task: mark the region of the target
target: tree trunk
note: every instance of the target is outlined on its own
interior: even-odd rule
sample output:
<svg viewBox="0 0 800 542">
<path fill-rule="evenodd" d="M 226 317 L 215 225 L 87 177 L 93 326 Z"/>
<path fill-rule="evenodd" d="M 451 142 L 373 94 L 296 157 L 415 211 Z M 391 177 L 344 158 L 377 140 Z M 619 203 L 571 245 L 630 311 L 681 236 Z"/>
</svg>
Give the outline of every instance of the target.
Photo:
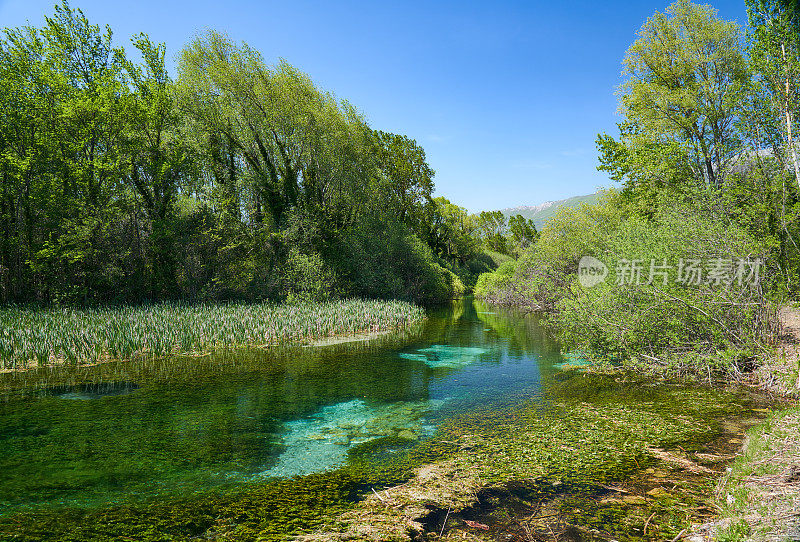
<svg viewBox="0 0 800 542">
<path fill-rule="evenodd" d="M 790 154 L 792 160 L 796 181 L 800 187 L 800 165 L 798 165 L 798 159 L 796 149 L 793 141 L 792 124 L 792 115 L 790 109 L 790 86 L 789 67 L 786 55 L 785 44 L 782 43 L 781 46 L 783 59 L 786 66 L 786 71 L 784 104 L 786 127 L 787 141 Z"/>
</svg>

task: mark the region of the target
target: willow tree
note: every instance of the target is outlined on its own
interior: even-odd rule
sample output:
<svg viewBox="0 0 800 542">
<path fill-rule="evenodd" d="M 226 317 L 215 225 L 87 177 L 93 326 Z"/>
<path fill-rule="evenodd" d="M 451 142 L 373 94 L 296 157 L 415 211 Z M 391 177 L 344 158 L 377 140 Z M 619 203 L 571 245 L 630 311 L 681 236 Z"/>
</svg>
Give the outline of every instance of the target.
<svg viewBox="0 0 800 542">
<path fill-rule="evenodd" d="M 308 77 L 283 61 L 272 67 L 267 65 L 260 54 L 245 44 L 236 44 L 222 34 L 212 31 L 184 47 L 178 69 L 185 110 L 206 135 L 207 151 L 227 173 L 228 182 L 235 183 L 237 175 L 245 179 L 252 190 L 252 199 L 247 206 L 250 220 L 279 229 L 287 228 L 292 217 L 310 213 L 326 222 L 327 228 L 340 229 L 355 221 L 359 207 L 368 200 L 366 192 L 374 173 L 368 160 L 369 133 L 365 122 L 353 107 L 316 88 Z"/>
<path fill-rule="evenodd" d="M 425 230 L 423 225 L 426 219 L 424 212 L 425 205 L 431 201 L 434 185 L 433 178 L 435 173 L 426 160 L 425 150 L 413 139 L 403 135 L 374 130 L 371 134 L 372 144 L 371 155 L 376 161 L 384 187 L 381 191 L 386 204 L 396 211 L 398 220 L 407 225 L 417 234 L 423 235 Z"/>
</svg>

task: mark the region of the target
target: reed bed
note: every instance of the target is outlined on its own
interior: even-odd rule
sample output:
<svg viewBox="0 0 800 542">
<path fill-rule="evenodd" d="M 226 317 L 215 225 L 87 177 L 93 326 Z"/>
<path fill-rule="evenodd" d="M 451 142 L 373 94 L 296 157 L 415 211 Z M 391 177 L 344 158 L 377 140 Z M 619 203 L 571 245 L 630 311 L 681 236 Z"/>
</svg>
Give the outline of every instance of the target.
<svg viewBox="0 0 800 542">
<path fill-rule="evenodd" d="M 424 310 L 402 301 L 376 301 L 351 299 L 323 303 L 269 304 L 193 304 L 167 303 L 137 307 L 115 307 L 86 309 L 64 308 L 43 309 L 15 306 L 0 308 L 0 368 L 13 370 L 38 365 L 97 363 L 108 359 L 127 360 L 176 354 L 200 354 L 214 349 L 248 346 L 271 346 L 306 343 L 327 337 L 387 331 L 405 328 L 424 317 Z"/>
</svg>

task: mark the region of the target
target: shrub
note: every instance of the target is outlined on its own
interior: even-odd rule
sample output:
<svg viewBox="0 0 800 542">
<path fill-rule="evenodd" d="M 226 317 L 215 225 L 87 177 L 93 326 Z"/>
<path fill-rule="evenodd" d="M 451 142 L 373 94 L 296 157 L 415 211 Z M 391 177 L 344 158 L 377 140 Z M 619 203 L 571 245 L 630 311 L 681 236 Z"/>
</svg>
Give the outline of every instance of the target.
<svg viewBox="0 0 800 542">
<path fill-rule="evenodd" d="M 599 254 L 612 233 L 623 220 L 623 207 L 621 198 L 617 192 L 607 191 L 597 204 L 561 209 L 546 223 L 537 241 L 523 255 L 513 270 L 513 277 L 501 276 L 509 273 L 510 267 L 505 267 L 497 279 L 484 279 L 479 290 L 476 285 L 476 296 L 490 301 L 528 306 L 536 310 L 553 310 L 556 304 L 568 291 L 569 277 L 577 272 L 578 262 L 582 256 Z"/>
<path fill-rule="evenodd" d="M 469 292 L 473 291 L 478 278 L 481 274 L 494 271 L 497 267 L 494 260 L 488 253 L 480 252 L 460 265 L 458 262 L 453 263 L 440 259 L 439 264 L 444 267 L 452 271 L 460 280 L 464 288 L 464 292 Z"/>
<path fill-rule="evenodd" d="M 580 352 L 594 360 L 615 360 L 639 368 L 659 368 L 668 372 L 734 373 L 751 368 L 756 357 L 767 349 L 776 329 L 776 315 L 764 291 L 772 279 L 768 265 L 762 269 L 758 286 L 736 278 L 737 263 L 761 260 L 768 264 L 772 246 L 770 240 L 757 240 L 714 207 L 713 199 L 699 199 L 689 204 L 666 202 L 648 217 L 633 213 L 626 217 L 622 199 L 611 191 L 597 205 L 562 210 L 546 224 L 538 241 L 514 267 L 506 264 L 493 273 L 481 276 L 476 287 L 476 296 L 493 302 L 520 304 L 553 313 L 550 319 L 565 348 Z M 606 281 L 592 287 L 582 287 L 578 278 L 578 265 L 582 256 L 594 256 L 608 267 Z M 678 282 L 678 265 L 695 260 L 703 274 L 713 263 L 728 274 L 727 280 L 701 278 L 699 285 Z M 636 281 L 632 280 L 633 262 L 637 262 L 641 273 Z M 656 274 L 649 280 L 651 261 Z"/>
<path fill-rule="evenodd" d="M 286 294 L 288 301 L 323 301 L 329 299 L 333 291 L 335 279 L 334 275 L 325 265 L 320 255 L 315 253 L 307 254 L 302 253 L 298 248 L 294 247 L 290 251 L 282 271 L 283 285 L 283 290 Z"/>
<path fill-rule="evenodd" d="M 701 368 L 707 371 L 736 371 L 748 364 L 770 338 L 774 325 L 774 314 L 765 300 L 760 286 L 753 285 L 747 276 L 736 279 L 737 261 L 752 262 L 765 258 L 768 249 L 736 225 L 716 220 L 696 209 L 674 207 L 661 211 L 651 220 L 635 217 L 627 218 L 606 242 L 604 251 L 597 256 L 610 268 L 605 282 L 590 288 L 581 287 L 574 275 L 569 277 L 569 290 L 558 303 L 555 319 L 564 347 L 582 350 L 592 357 L 655 363 L 680 371 Z M 678 273 L 681 260 L 685 266 L 694 261 L 699 262 L 699 284 L 689 284 L 679 281 Z M 642 261 L 641 280 L 633 280 L 631 262 Z M 727 360 L 719 368 L 709 365 L 714 358 Z M 709 272 L 722 274 L 714 279 Z M 655 275 L 650 277 L 652 264 Z"/>
<path fill-rule="evenodd" d="M 496 271 L 484 273 L 480 275 L 474 288 L 474 296 L 492 303 L 512 304 L 520 297 L 519 293 L 515 287 L 517 283 L 513 280 L 517 266 L 517 260 L 510 260 L 499 266 Z"/>
</svg>

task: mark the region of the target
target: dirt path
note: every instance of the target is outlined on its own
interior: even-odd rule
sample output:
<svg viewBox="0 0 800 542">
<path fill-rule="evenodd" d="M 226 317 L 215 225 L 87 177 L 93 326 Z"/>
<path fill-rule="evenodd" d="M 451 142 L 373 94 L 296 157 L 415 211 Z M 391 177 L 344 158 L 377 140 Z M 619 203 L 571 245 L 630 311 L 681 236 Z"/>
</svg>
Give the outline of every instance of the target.
<svg viewBox="0 0 800 542">
<path fill-rule="evenodd" d="M 800 360 L 800 309 L 785 307 L 779 311 L 779 318 L 782 328 L 781 341 L 779 350 L 785 357 L 787 369 L 797 368 Z M 800 389 L 800 371 L 798 371 L 798 376 L 795 382 L 795 388 Z"/>
<path fill-rule="evenodd" d="M 800 542 L 800 409 L 796 406 L 774 413 L 766 423 L 753 429 L 745 442 L 741 456 L 719 483 L 717 489 L 717 500 L 721 510 L 720 518 L 712 523 L 696 526 L 685 540 L 693 542 L 725 541 Z M 762 386 L 781 395 L 797 397 L 800 386 L 798 366 L 800 359 L 800 309 L 785 307 L 779 313 L 782 330 L 777 356 L 762 366 L 758 376 Z"/>
</svg>

